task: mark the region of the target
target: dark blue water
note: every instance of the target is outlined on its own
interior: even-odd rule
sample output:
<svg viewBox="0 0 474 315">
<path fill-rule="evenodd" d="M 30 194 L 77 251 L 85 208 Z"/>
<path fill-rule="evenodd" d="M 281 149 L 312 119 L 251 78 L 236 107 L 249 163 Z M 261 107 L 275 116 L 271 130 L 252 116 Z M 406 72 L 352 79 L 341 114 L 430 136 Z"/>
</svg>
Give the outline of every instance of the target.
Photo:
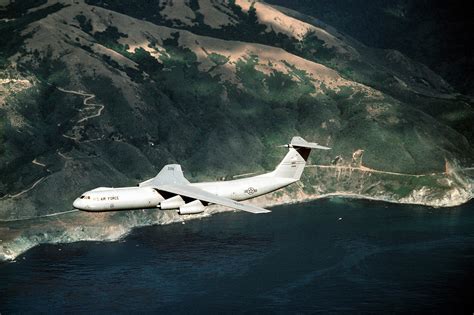
<svg viewBox="0 0 474 315">
<path fill-rule="evenodd" d="M 5 314 L 13 312 L 111 312 L 224 313 L 247 312 L 312 313 L 321 311 L 338 312 L 410 312 L 473 313 L 474 307 L 474 203 L 452 209 L 434 209 L 422 207 L 393 205 L 378 202 L 332 199 L 300 205 L 276 207 L 271 214 L 226 213 L 187 223 L 138 229 L 122 241 L 111 243 L 89 242 L 40 246 L 19 257 L 16 262 L 0 264 L 0 313 Z"/>
</svg>

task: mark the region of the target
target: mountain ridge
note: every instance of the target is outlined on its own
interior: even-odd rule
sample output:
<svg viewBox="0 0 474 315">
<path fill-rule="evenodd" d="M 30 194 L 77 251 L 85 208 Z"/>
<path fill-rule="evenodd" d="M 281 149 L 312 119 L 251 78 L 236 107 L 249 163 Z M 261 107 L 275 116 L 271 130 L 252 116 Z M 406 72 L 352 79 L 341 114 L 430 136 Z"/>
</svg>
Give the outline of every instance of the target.
<svg viewBox="0 0 474 315">
<path fill-rule="evenodd" d="M 414 62 L 398 52 L 372 49 L 321 24 L 319 29 L 331 36 L 319 38 L 314 28 L 301 32 L 312 20 L 289 23 L 297 19 L 263 2 L 233 1 L 216 3 L 209 0 L 183 2 L 194 14 L 194 18 L 184 10 L 184 23 L 178 23 L 181 12 L 173 12 L 169 1 L 160 1 L 157 9 L 142 1 L 136 1 L 127 5 L 96 0 L 28 0 L 1 12 L 0 32 L 9 32 L 9 40 L 0 44 L 2 58 L 0 112 L 0 174 L 0 220 L 32 219 L 66 212 L 77 193 L 99 186 L 130 185 L 155 175 L 163 164 L 180 162 L 191 180 L 223 178 L 235 174 L 271 170 L 282 156 L 276 147 L 296 135 L 333 147 L 330 152 L 315 152 L 301 184 L 253 201 L 260 205 L 307 200 L 336 194 L 364 196 L 388 201 L 452 207 L 472 198 L 472 128 L 458 123 L 468 121 L 473 109 L 443 79 L 421 64 Z M 143 211 L 102 215 L 89 227 L 98 238 L 120 231 L 119 235 L 138 222 L 149 224 L 179 220 L 177 214 Z M 48 230 L 62 241 L 83 239 L 86 234 L 57 223 L 60 216 L 40 219 L 55 222 Z M 29 236 L 18 226 L 23 242 L 34 244 L 31 238 L 43 232 L 44 224 Z M 87 227 L 90 215 L 70 214 L 72 219 Z M 340 42 L 341 51 L 326 43 L 325 38 Z M 267 26 L 279 22 L 286 34 Z M 111 230 L 100 229 L 100 222 L 111 225 Z M 213 21 L 208 12 L 221 12 Z M 14 247 L 22 248 L 14 238 L 9 237 Z M 164 12 L 173 19 L 163 19 Z M 119 13 L 127 8 L 129 15 Z M 51 195 L 51 186 L 58 190 Z"/>
</svg>

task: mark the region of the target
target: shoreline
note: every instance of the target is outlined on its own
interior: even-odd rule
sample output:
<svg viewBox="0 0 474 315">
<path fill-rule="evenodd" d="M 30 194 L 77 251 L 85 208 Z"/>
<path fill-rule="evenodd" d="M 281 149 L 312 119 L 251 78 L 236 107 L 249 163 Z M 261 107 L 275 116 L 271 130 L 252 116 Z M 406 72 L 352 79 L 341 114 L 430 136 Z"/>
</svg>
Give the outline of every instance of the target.
<svg viewBox="0 0 474 315">
<path fill-rule="evenodd" d="M 465 204 L 469 202 L 474 198 L 471 196 L 466 200 L 451 204 L 438 206 L 421 202 L 415 202 L 403 201 L 403 202 L 395 200 L 389 198 L 368 196 L 354 193 L 349 193 L 337 192 L 335 193 L 330 193 L 324 194 L 319 196 L 314 199 L 310 199 L 306 201 L 300 201 L 297 203 L 304 202 L 310 202 L 314 200 L 324 199 L 322 198 L 338 197 L 348 199 L 352 199 L 367 200 L 383 202 L 394 204 L 405 205 L 414 205 L 427 207 L 434 208 L 450 208 L 460 206 Z"/>
<path fill-rule="evenodd" d="M 7 241 L 0 239 L 0 262 L 14 261 L 19 256 L 35 246 L 43 244 L 62 244 L 84 241 L 90 241 L 111 242 L 120 240 L 126 237 L 136 228 L 155 225 L 163 225 L 180 223 L 184 224 L 188 221 L 211 216 L 215 214 L 236 211 L 215 205 L 210 207 L 204 213 L 188 216 L 182 216 L 173 212 L 156 211 L 155 209 L 145 210 L 137 210 L 130 214 L 125 212 L 121 213 L 118 222 L 102 222 L 98 225 L 83 225 L 79 224 L 75 225 L 74 218 L 68 218 L 73 221 L 69 225 L 60 218 L 68 216 L 80 216 L 79 220 L 89 217 L 82 212 L 75 212 L 67 211 L 56 215 L 10 221 L 1 221 L 2 226 L 10 222 L 14 224 L 21 224 L 27 221 L 33 222 L 50 219 L 58 221 L 46 222 L 44 229 L 40 226 L 36 234 L 18 235 Z M 462 202 L 441 207 L 420 202 L 402 202 L 381 196 L 377 197 L 345 192 L 335 192 L 318 195 L 300 195 L 297 201 L 288 194 L 275 198 L 271 198 L 263 196 L 250 201 L 251 203 L 269 207 L 306 203 L 327 198 L 336 197 L 345 199 L 366 200 L 403 205 L 415 205 L 436 208 L 444 208 L 460 206 L 472 200 L 471 195 Z M 115 213 L 101 215 L 111 221 Z M 0 238 L 3 230 L 10 231 L 9 227 L 0 226 Z M 55 224 L 62 229 L 54 230 Z"/>
</svg>

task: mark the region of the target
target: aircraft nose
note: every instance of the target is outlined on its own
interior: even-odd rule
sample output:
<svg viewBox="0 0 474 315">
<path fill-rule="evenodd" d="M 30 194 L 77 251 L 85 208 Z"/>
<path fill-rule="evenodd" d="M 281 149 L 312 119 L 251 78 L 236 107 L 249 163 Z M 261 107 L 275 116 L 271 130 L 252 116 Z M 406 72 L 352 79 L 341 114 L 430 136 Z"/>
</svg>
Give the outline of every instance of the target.
<svg viewBox="0 0 474 315">
<path fill-rule="evenodd" d="M 77 209 L 83 209 L 83 200 L 79 198 L 77 198 L 73 203 L 73 207 Z"/>
</svg>

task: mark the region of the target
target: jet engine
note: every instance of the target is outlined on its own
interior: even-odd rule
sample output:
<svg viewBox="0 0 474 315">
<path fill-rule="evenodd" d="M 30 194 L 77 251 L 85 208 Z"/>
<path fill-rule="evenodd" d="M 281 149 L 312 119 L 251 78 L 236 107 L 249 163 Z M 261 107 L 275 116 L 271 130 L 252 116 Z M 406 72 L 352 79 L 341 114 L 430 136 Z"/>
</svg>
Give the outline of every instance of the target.
<svg viewBox="0 0 474 315">
<path fill-rule="evenodd" d="M 175 196 L 170 198 L 169 198 L 160 202 L 160 207 L 162 210 L 177 209 L 186 204 L 182 197 L 178 195 Z"/>
<path fill-rule="evenodd" d="M 179 207 L 178 213 L 181 215 L 188 214 L 195 214 L 200 213 L 204 211 L 205 207 L 200 200 L 194 200 L 194 201 L 187 203 Z"/>
</svg>

